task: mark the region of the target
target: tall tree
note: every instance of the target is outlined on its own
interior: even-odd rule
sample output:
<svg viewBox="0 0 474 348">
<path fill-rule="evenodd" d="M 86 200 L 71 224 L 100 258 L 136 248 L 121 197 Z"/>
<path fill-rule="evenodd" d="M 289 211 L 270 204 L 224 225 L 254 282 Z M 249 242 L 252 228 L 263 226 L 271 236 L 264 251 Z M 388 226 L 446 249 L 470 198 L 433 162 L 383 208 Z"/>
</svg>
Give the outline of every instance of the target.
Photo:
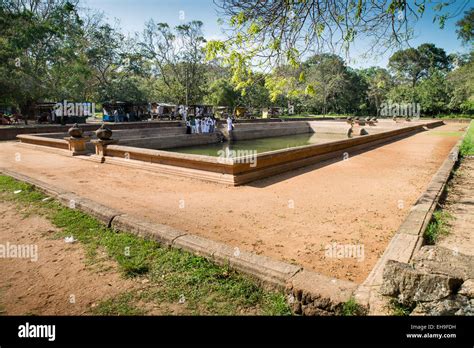
<svg viewBox="0 0 474 348">
<path fill-rule="evenodd" d="M 474 114 L 474 52 L 471 52 L 470 59 L 463 62 L 460 66 L 449 73 L 447 77 L 447 81 L 451 88 L 451 98 L 449 102 L 449 107 L 451 111 L 457 112 L 461 112 L 470 114 Z"/>
<path fill-rule="evenodd" d="M 241 97 L 241 93 L 235 90 L 233 85 L 225 78 L 221 78 L 211 83 L 209 87 L 208 92 L 204 98 L 204 102 L 212 105 L 234 107 L 238 104 L 239 97 Z"/>
<path fill-rule="evenodd" d="M 368 108 L 369 112 L 374 113 L 378 115 L 379 110 L 383 101 L 385 100 L 388 93 L 393 86 L 392 78 L 388 71 L 385 69 L 377 67 L 372 67 L 359 71 L 360 75 L 364 78 L 367 84 L 366 92 L 369 104 Z"/>
<path fill-rule="evenodd" d="M 458 38 L 462 40 L 462 42 L 466 44 L 471 43 L 473 42 L 474 36 L 474 8 L 470 9 L 464 13 L 464 17 L 461 19 L 456 23 L 457 29 L 456 31 L 458 35 Z"/>
<path fill-rule="evenodd" d="M 428 77 L 434 70 L 448 71 L 450 67 L 450 60 L 445 51 L 441 48 L 436 47 L 434 44 L 426 43 L 416 48 L 410 48 L 396 52 L 390 57 L 388 66 L 394 73 L 399 80 L 403 82 L 410 82 L 413 88 L 419 80 L 424 77 Z"/>
<path fill-rule="evenodd" d="M 314 92 L 310 94 L 309 98 L 312 98 L 315 102 L 314 107 L 318 104 L 322 106 L 321 110 L 323 114 L 327 113 L 328 108 L 334 107 L 338 103 L 337 98 L 346 87 L 348 80 L 348 76 L 347 69 L 342 59 L 336 55 L 328 54 L 323 54 L 319 55 L 315 55 L 304 62 L 303 67 L 305 74 L 305 79 L 310 86 L 312 86 Z"/>
<path fill-rule="evenodd" d="M 152 19 L 146 23 L 145 29 L 140 39 L 139 45 L 142 53 L 145 57 L 151 61 L 153 67 L 151 71 L 156 78 L 160 78 L 165 85 L 171 89 L 177 89 L 176 102 L 190 104 L 197 103 L 201 101 L 204 94 L 204 88 L 206 84 L 206 70 L 204 64 L 204 54 L 203 47 L 206 42 L 202 33 L 203 22 L 195 21 L 175 27 L 173 31 L 167 23 L 155 23 Z"/>
<path fill-rule="evenodd" d="M 77 2 L 60 0 L 42 1 L 38 0 L 24 1 L 4 0 L 0 9 L 0 57 L 2 64 L 0 68 L 0 100 L 15 100 L 24 113 L 29 113 L 36 100 L 54 98 L 63 85 L 73 84 L 72 80 L 78 77 L 82 72 L 81 68 L 77 65 L 82 47 L 82 22 L 77 12 Z M 64 73 L 69 70 L 74 72 L 71 74 Z M 76 86 L 79 91 L 81 86 Z"/>
<path fill-rule="evenodd" d="M 97 23 L 96 26 L 88 31 L 86 55 L 93 75 L 92 83 L 95 88 L 97 95 L 97 99 L 101 101 L 116 100 L 124 100 L 129 101 L 134 100 L 143 101 L 144 97 L 143 93 L 140 93 L 137 78 L 141 71 L 136 63 L 138 58 L 133 52 L 134 43 L 130 40 L 125 38 L 117 29 L 106 23 Z"/>
<path fill-rule="evenodd" d="M 444 75 L 439 71 L 435 71 L 431 76 L 421 81 L 417 87 L 417 94 L 421 105 L 421 109 L 424 114 L 439 114 L 447 111 L 448 109 L 450 90 Z"/>
</svg>

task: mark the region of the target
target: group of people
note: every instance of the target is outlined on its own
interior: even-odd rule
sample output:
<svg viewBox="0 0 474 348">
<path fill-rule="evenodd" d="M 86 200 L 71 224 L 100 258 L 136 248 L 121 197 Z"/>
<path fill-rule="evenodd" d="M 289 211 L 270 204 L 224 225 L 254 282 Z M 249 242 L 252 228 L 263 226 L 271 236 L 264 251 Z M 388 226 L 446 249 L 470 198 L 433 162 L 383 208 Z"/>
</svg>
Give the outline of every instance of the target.
<svg viewBox="0 0 474 348">
<path fill-rule="evenodd" d="M 0 112 L 0 125 L 4 125 L 19 124 L 21 120 L 25 120 L 25 124 L 27 124 L 27 119 L 22 116 L 19 112 L 15 111 L 12 115 L 6 115 L 2 112 Z"/>
<path fill-rule="evenodd" d="M 191 117 L 188 119 L 186 121 L 187 134 L 193 134 L 214 133 L 217 129 L 217 120 L 213 115 L 208 117 Z M 228 133 L 234 130 L 233 122 L 235 120 L 229 115 L 226 120 Z"/>
<path fill-rule="evenodd" d="M 138 105 L 126 105 L 119 107 L 110 107 L 112 106 L 103 107 L 103 119 L 109 122 L 130 122 L 141 121 L 148 118 L 148 114 L 146 108 Z"/>
<path fill-rule="evenodd" d="M 192 117 L 188 120 L 186 119 L 187 134 L 194 134 L 211 133 L 215 132 L 215 131 L 217 127 L 217 120 L 213 117 Z"/>
</svg>

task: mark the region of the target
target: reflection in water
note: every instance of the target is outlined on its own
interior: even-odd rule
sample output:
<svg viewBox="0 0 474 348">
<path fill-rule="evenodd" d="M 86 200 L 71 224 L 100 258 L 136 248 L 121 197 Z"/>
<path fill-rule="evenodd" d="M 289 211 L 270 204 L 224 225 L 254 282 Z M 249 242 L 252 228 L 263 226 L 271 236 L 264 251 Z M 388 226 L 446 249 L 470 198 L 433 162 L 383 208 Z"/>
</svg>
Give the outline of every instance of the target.
<svg viewBox="0 0 474 348">
<path fill-rule="evenodd" d="M 236 141 L 231 143 L 227 142 L 214 144 L 166 149 L 166 151 L 193 154 L 213 156 L 222 156 L 222 154 L 239 154 L 260 153 L 295 147 L 313 144 L 320 144 L 338 140 L 347 139 L 347 134 L 311 133 L 307 133 L 305 134 L 299 134 L 295 135 L 257 139 Z"/>
</svg>

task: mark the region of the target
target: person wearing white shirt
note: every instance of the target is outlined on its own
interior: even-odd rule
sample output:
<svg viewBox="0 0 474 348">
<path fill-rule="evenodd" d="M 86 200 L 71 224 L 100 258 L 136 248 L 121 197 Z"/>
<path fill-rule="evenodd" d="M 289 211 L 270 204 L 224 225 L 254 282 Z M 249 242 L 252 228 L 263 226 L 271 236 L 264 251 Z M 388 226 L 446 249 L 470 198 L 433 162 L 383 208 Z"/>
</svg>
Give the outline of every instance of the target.
<svg viewBox="0 0 474 348">
<path fill-rule="evenodd" d="M 233 129 L 233 122 L 231 117 L 229 116 L 228 115 L 227 122 L 227 129 L 228 131 L 232 131 Z"/>
<path fill-rule="evenodd" d="M 208 129 L 209 133 L 213 133 L 214 132 L 213 125 L 214 125 L 213 121 L 211 117 L 208 117 Z"/>
<path fill-rule="evenodd" d="M 212 119 L 213 123 L 213 132 L 215 132 L 217 128 L 217 119 L 215 118 Z"/>
<path fill-rule="evenodd" d="M 201 120 L 198 118 L 195 119 L 196 132 L 197 134 L 201 133 Z"/>
<path fill-rule="evenodd" d="M 185 108 L 183 108 L 182 114 L 182 118 L 185 123 L 187 120 L 187 113 Z"/>
</svg>

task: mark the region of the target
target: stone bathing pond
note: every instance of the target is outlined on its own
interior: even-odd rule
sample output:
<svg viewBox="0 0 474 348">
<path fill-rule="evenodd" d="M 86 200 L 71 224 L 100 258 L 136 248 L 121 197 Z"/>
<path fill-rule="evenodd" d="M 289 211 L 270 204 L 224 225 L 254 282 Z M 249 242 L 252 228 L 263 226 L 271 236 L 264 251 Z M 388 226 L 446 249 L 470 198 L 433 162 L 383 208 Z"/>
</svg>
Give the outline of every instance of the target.
<svg viewBox="0 0 474 348">
<path fill-rule="evenodd" d="M 232 134 L 228 134 L 225 125 L 221 125 L 216 133 L 198 134 L 186 134 L 185 127 L 180 125 L 140 129 L 121 129 L 113 132 L 114 142 L 101 143 L 94 140 L 95 134 L 91 132 L 84 132 L 84 151 L 72 153 L 82 159 L 86 159 L 145 169 L 167 174 L 183 176 L 232 185 L 239 185 L 334 158 L 342 158 L 346 153 L 362 151 L 374 146 L 399 139 L 443 124 L 443 121 L 413 121 L 395 122 L 391 120 L 385 120 L 352 126 L 353 136 L 348 137 L 348 132 L 351 127 L 345 120 L 335 121 L 297 121 L 237 123 Z M 48 133 L 50 134 L 18 135 L 22 145 L 38 147 L 45 150 L 71 154 L 71 142 L 64 133 Z"/>
<path fill-rule="evenodd" d="M 168 151 L 182 153 L 210 156 L 221 156 L 232 157 L 241 156 L 247 154 L 258 154 L 278 150 L 286 149 L 303 146 L 317 144 L 321 144 L 336 140 L 342 140 L 348 138 L 346 134 L 318 133 L 310 133 L 306 134 L 300 134 L 274 137 L 248 140 L 242 140 L 233 142 L 225 141 L 219 143 L 196 146 L 190 146 L 173 148 L 167 149 Z"/>
</svg>

